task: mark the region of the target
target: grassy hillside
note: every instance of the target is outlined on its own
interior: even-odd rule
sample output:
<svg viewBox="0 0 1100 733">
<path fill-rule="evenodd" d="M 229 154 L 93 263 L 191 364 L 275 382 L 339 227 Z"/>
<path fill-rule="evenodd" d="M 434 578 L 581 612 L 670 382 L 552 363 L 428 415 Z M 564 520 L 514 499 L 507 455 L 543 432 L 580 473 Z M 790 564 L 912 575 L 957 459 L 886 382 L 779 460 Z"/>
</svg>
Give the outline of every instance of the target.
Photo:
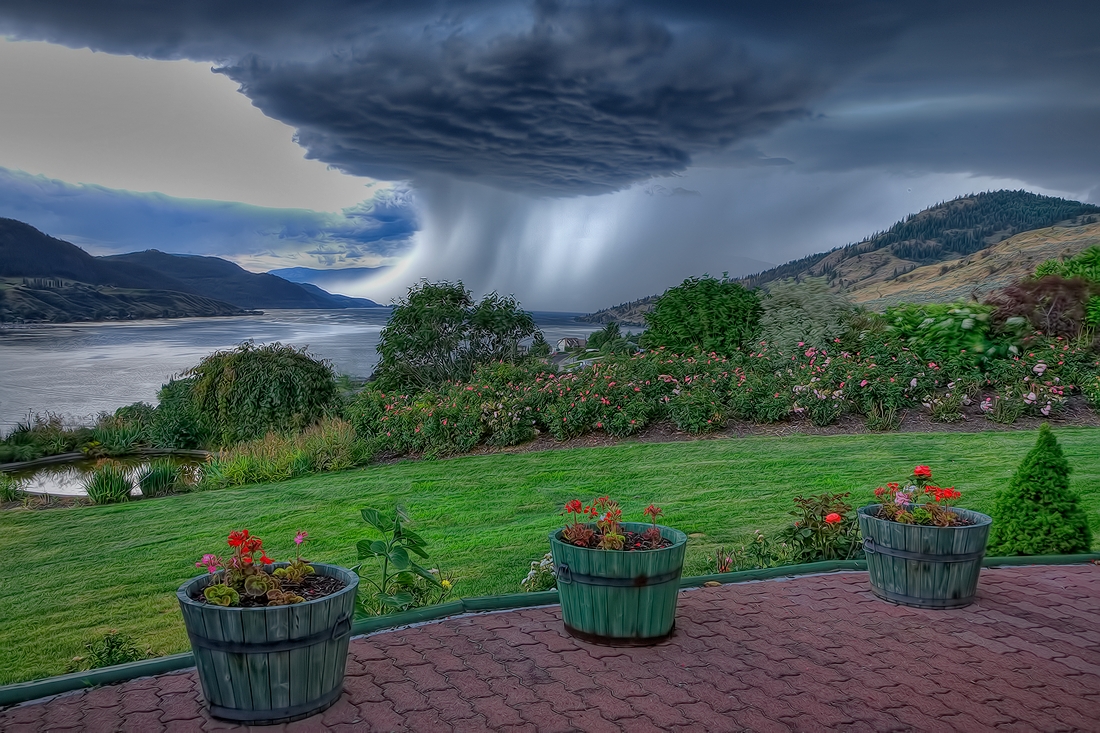
<svg viewBox="0 0 1100 733">
<path fill-rule="evenodd" d="M 70 322 L 240 315 L 248 312 L 225 302 L 180 292 L 98 286 L 63 280 L 56 280 L 0 278 L 0 322 Z"/>
<path fill-rule="evenodd" d="M 0 512 L 0 551 L 11 571 L 0 589 L 0 684 L 61 673 L 87 637 L 113 629 L 125 631 L 160 655 L 188 649 L 174 590 L 197 572 L 193 564 L 203 553 L 224 550 L 227 532 L 246 527 L 263 538 L 270 554 L 282 558 L 292 553 L 295 530 L 309 531 L 308 559 L 355 565 L 355 541 L 372 536 L 357 513 L 364 506 L 388 508 L 403 502 L 429 545 L 430 564 L 456 576 L 456 593 L 463 596 L 518 592 L 529 562 L 548 551 L 547 534 L 561 524 L 560 508 L 569 498 L 618 497 L 630 519 L 652 501 L 666 509 L 666 523 L 690 533 L 687 573 L 705 572 L 707 552 L 745 539 L 754 529 L 775 530 L 787 521 L 794 495 L 852 490 L 854 505 L 869 503 L 874 487 L 907 474 L 918 463 L 930 464 L 936 477 L 963 490 L 963 506 L 986 511 L 1035 440 L 1034 430 L 996 433 L 762 437 L 466 457 L 443 461 L 404 462 L 284 482 L 97 507 Z M 1096 538 L 1100 542 L 1100 429 L 1060 429 L 1057 435 L 1074 469 L 1071 486 L 1082 495 Z"/>
<path fill-rule="evenodd" d="M 1000 288 L 1011 281 L 1013 273 L 1024 274 L 1025 270 L 1012 256 L 1013 247 L 1027 249 L 1023 259 L 1044 252 L 1054 252 L 1034 262 L 1067 252 L 1075 254 L 1089 244 L 1077 248 L 1077 240 L 1087 243 L 1095 230 L 1086 229 L 1100 220 L 1100 206 L 1019 191 L 1002 190 L 961 197 L 926 209 L 861 242 L 805 257 L 741 279 L 746 286 L 756 288 L 787 278 L 826 277 L 835 290 L 850 291 L 857 302 L 889 304 L 903 300 L 939 300 L 936 287 L 928 286 L 935 273 L 959 270 L 943 290 L 945 299 L 966 298 L 975 287 L 983 294 L 995 288 L 985 286 L 992 281 Z M 654 295 L 583 316 L 577 320 L 595 323 L 619 322 L 628 325 L 641 325 L 658 296 Z M 993 260 L 980 267 L 963 269 L 978 258 L 994 256 Z M 986 250 L 1002 243 L 1007 245 L 987 255 Z M 1035 232 L 1033 237 L 1018 238 L 1023 232 Z"/>
<path fill-rule="evenodd" d="M 920 267 L 889 281 L 867 280 L 857 283 L 848 289 L 849 297 L 854 301 L 875 309 L 902 302 L 946 302 L 974 297 L 980 299 L 1020 278 L 1033 273 L 1037 265 L 1048 259 L 1064 259 L 1074 256 L 1091 246 L 1100 245 L 1100 223 L 1075 226 L 1055 226 L 1022 233 L 974 254 Z"/>
<path fill-rule="evenodd" d="M 793 277 L 826 277 L 836 289 L 864 288 L 891 281 L 920 266 L 940 263 L 974 254 L 1022 232 L 1045 228 L 1056 224 L 1073 225 L 1096 223 L 1100 216 L 1100 207 L 1021 191 L 998 191 L 962 197 L 924 210 L 861 242 L 798 260 L 742 279 L 747 286 L 758 287 L 777 280 Z"/>
</svg>

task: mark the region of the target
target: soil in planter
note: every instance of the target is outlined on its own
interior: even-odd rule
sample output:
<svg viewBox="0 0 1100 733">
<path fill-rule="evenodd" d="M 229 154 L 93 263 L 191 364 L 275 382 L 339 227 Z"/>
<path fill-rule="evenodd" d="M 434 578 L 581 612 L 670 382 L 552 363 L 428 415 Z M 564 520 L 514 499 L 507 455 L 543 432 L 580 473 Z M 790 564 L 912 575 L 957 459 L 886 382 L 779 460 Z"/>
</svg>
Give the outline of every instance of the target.
<svg viewBox="0 0 1100 733">
<path fill-rule="evenodd" d="M 644 538 L 642 534 L 633 532 L 629 530 L 624 530 L 623 533 L 625 539 L 623 551 L 640 551 L 665 548 L 670 547 L 674 544 L 671 540 L 662 537 L 659 543 L 655 545 L 651 544 Z M 586 547 L 590 549 L 598 549 L 598 538 L 592 537 Z M 563 539 L 561 541 L 567 544 L 572 544 Z"/>
<path fill-rule="evenodd" d="M 302 597 L 307 601 L 319 599 L 336 593 L 346 587 L 347 583 L 339 578 L 317 575 L 306 575 L 300 584 L 282 580 L 281 583 L 282 591 L 294 593 Z M 239 607 L 267 607 L 266 599 L 262 597 L 253 597 L 241 592 Z M 208 602 L 200 589 L 191 595 L 192 600 L 204 604 Z"/>
<path fill-rule="evenodd" d="M 955 527 L 970 526 L 975 524 L 975 522 L 967 519 L 958 514 L 955 514 L 955 519 L 949 525 L 935 525 L 925 524 L 919 525 L 915 524 L 901 523 L 909 526 L 936 526 Z M 868 515 L 884 521 L 894 521 L 880 511 L 873 514 Z"/>
</svg>

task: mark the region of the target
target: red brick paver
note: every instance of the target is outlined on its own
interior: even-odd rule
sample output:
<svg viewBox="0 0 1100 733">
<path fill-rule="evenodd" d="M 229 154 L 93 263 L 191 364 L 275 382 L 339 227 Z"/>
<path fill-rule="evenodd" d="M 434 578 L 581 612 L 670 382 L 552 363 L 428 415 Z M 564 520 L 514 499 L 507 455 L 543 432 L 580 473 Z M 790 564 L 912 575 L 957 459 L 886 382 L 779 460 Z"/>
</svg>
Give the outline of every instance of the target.
<svg viewBox="0 0 1100 733">
<path fill-rule="evenodd" d="M 845 573 L 699 589 L 680 596 L 676 635 L 667 643 L 651 648 L 614 649 L 577 642 L 563 633 L 558 607 L 471 616 L 353 640 L 344 695 L 333 708 L 308 720 L 265 730 L 308 731 L 743 731 L 1100 731 L 1100 566 L 1049 566 L 983 570 L 977 603 L 959 611 L 914 610 L 884 603 L 870 594 L 865 573 Z M 0 731 L 205 731 L 245 729 L 208 717 L 194 672 L 190 670 L 0 710 Z"/>
</svg>

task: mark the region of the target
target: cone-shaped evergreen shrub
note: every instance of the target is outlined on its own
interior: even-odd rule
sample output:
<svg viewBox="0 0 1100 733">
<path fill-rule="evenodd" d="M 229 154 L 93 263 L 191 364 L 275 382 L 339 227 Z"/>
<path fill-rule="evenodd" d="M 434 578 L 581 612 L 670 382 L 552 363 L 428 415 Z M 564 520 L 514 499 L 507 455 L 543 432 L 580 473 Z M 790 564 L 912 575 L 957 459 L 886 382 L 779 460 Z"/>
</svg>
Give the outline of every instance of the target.
<svg viewBox="0 0 1100 733">
<path fill-rule="evenodd" d="M 1044 424 L 1040 431 L 1037 443 L 1020 465 L 1007 488 L 998 493 L 992 515 L 993 521 L 988 551 L 991 556 L 1063 554 L 1086 552 L 1090 549 L 1091 535 L 1085 512 L 1079 504 L 1077 495 L 1069 490 L 1069 464 L 1048 425 Z"/>
</svg>

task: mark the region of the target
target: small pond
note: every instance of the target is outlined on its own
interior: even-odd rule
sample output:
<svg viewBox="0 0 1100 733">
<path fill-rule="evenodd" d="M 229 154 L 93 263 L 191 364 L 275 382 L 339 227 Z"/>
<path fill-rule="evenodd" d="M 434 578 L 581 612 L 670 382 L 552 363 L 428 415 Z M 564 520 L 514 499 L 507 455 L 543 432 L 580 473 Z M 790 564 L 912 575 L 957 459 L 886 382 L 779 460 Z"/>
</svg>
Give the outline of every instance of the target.
<svg viewBox="0 0 1100 733">
<path fill-rule="evenodd" d="M 55 496 L 84 496 L 83 482 L 86 477 L 102 459 L 79 459 L 70 462 L 36 466 L 17 471 L 10 472 L 10 475 L 22 481 L 22 489 L 28 493 Z M 133 456 L 110 459 L 123 465 L 135 487 L 130 495 L 140 496 L 141 492 L 137 485 L 138 478 L 151 461 L 165 459 L 196 472 L 201 471 L 202 462 L 199 458 L 170 455 L 168 456 Z"/>
</svg>

